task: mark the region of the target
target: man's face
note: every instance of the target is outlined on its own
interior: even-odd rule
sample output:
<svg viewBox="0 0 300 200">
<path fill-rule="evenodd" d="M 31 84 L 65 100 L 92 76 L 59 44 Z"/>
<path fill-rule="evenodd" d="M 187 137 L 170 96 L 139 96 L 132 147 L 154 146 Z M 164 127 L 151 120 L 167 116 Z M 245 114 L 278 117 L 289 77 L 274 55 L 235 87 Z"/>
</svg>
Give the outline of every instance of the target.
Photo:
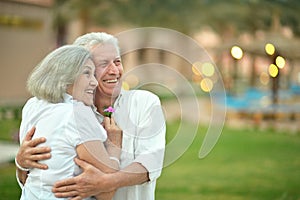
<svg viewBox="0 0 300 200">
<path fill-rule="evenodd" d="M 119 95 L 122 85 L 121 76 L 122 78 L 123 71 L 123 67 L 121 62 L 121 58 L 117 50 L 113 44 L 100 44 L 95 46 L 90 50 L 93 56 L 95 65 L 96 67 L 95 73 L 98 84 L 97 93 L 102 96 L 104 95 L 110 97 L 115 97 Z"/>
</svg>

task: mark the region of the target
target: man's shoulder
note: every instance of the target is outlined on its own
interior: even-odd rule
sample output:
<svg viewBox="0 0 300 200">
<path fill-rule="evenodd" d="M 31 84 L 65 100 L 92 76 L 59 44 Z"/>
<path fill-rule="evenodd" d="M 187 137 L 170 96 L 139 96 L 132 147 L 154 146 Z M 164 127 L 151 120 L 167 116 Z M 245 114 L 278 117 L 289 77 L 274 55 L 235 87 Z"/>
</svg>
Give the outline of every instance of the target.
<svg viewBox="0 0 300 200">
<path fill-rule="evenodd" d="M 125 91 L 124 95 L 125 93 L 128 96 L 137 98 L 154 99 L 158 99 L 158 96 L 155 94 L 149 91 L 145 90 L 141 90 L 135 89 L 137 90 L 133 90 Z"/>
<path fill-rule="evenodd" d="M 160 105 L 161 103 L 159 97 L 155 94 L 149 91 L 145 90 L 131 90 L 129 91 L 125 91 L 122 96 L 124 95 L 123 103 L 128 104 L 134 105 L 135 107 L 139 107 L 140 109 L 145 108 L 145 109 L 149 107 L 150 106 L 156 105 Z"/>
</svg>

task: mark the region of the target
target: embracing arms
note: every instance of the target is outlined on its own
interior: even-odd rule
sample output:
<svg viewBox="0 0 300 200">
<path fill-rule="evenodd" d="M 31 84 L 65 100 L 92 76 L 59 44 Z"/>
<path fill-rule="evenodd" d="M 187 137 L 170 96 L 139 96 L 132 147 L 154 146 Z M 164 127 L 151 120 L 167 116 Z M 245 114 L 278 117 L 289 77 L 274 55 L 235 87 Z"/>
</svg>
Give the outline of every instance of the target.
<svg viewBox="0 0 300 200">
<path fill-rule="evenodd" d="M 83 173 L 75 177 L 57 182 L 54 186 L 53 191 L 57 197 L 73 197 L 69 200 L 78 200 L 90 196 L 97 194 L 100 196 L 103 195 L 105 196 L 107 192 L 116 190 L 121 187 L 141 184 L 149 180 L 147 171 L 141 164 L 137 163 L 133 163 L 124 169 L 119 171 L 115 173 L 106 174 L 101 171 L 92 165 L 84 161 L 80 160 L 76 158 L 75 161 L 83 170 Z"/>
<path fill-rule="evenodd" d="M 151 109 L 147 110 L 143 123 L 139 130 L 140 138 L 135 144 L 136 151 L 135 152 L 135 160 L 126 167 L 121 170 L 114 173 L 105 174 L 103 172 L 87 162 L 77 159 L 74 161 L 84 170 L 81 174 L 75 177 L 57 182 L 54 186 L 53 191 L 57 197 L 72 197 L 73 200 L 76 200 L 101 193 L 109 192 L 121 187 L 137 185 L 150 181 L 155 180 L 160 174 L 163 158 L 165 143 L 165 123 L 160 104 L 158 103 L 154 103 Z M 151 116 L 152 120 L 150 120 L 149 115 Z"/>
</svg>

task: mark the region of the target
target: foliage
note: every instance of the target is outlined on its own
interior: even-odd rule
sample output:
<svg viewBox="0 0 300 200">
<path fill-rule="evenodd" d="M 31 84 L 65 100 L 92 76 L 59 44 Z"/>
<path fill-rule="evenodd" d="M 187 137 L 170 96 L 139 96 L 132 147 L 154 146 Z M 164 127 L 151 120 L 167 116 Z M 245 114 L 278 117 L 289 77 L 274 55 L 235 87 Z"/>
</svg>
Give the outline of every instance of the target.
<svg viewBox="0 0 300 200">
<path fill-rule="evenodd" d="M 68 15 L 71 13 L 77 13 L 77 16 L 87 23 L 92 23 L 103 26 L 117 25 L 123 23 L 135 26 L 156 26 L 174 29 L 186 33 L 190 33 L 206 25 L 211 26 L 219 32 L 222 33 L 233 27 L 235 30 L 251 32 L 252 33 L 257 30 L 270 30 L 272 23 L 273 17 L 277 15 L 280 19 L 281 24 L 287 26 L 291 27 L 295 34 L 300 35 L 300 16 L 298 12 L 300 5 L 299 1 L 295 0 L 232 0 L 228 1 L 216 0 L 204 0 L 200 1 L 188 0 L 166 0 L 162 1 L 158 0 L 110 0 L 92 0 L 88 1 L 72 0 L 67 1 L 62 0 L 58 1 L 62 6 L 57 7 L 59 8 L 64 7 L 69 9 L 69 12 L 63 12 L 63 14 Z"/>
</svg>

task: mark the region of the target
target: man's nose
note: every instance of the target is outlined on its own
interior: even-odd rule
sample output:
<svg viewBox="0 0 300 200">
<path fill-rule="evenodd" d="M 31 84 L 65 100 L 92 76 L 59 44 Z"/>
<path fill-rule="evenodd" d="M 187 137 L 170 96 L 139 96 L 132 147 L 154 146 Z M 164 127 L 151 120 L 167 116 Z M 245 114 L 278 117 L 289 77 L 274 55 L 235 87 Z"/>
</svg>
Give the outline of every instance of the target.
<svg viewBox="0 0 300 200">
<path fill-rule="evenodd" d="M 108 72 L 111 73 L 118 73 L 119 69 L 118 71 L 118 68 L 114 62 L 112 62 L 108 67 Z"/>
</svg>

